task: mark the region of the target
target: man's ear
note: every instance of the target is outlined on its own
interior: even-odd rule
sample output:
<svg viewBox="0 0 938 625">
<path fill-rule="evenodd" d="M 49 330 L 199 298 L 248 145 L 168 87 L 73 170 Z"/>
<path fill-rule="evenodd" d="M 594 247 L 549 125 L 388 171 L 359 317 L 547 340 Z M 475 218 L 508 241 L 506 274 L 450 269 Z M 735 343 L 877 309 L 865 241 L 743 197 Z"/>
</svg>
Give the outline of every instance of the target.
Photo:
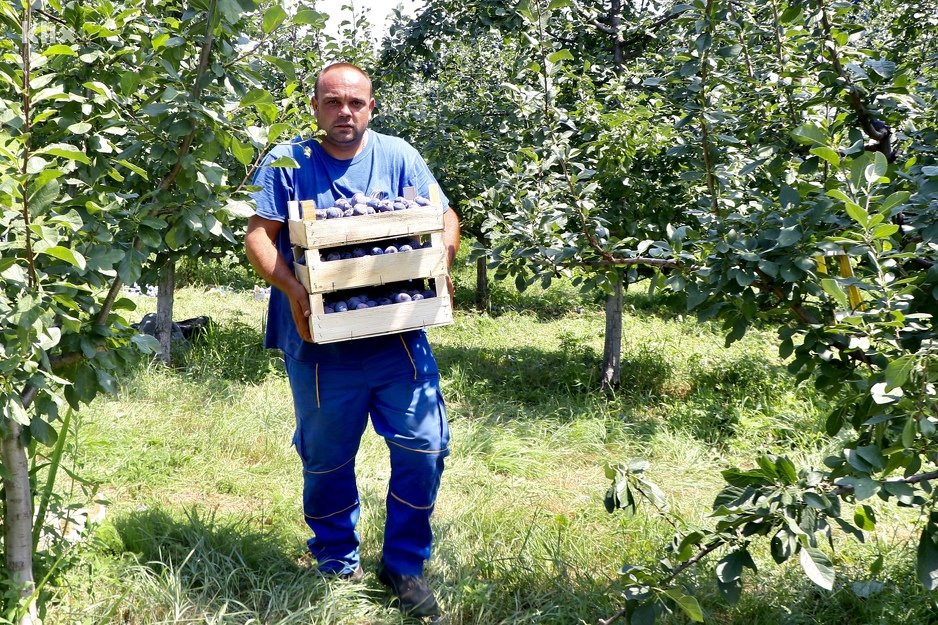
<svg viewBox="0 0 938 625">
<path fill-rule="evenodd" d="M 318 102 L 317 97 L 313 96 L 310 101 L 311 107 L 314 113 L 318 113 Z"/>
</svg>

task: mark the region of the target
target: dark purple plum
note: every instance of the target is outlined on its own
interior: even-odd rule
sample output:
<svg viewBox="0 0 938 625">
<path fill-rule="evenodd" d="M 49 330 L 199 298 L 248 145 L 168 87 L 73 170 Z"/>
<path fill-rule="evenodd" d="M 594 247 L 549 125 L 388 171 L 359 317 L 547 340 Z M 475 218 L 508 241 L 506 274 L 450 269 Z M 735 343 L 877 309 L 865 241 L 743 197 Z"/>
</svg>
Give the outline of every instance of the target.
<svg viewBox="0 0 938 625">
<path fill-rule="evenodd" d="M 314 213 L 317 220 L 320 219 L 325 219 L 327 218 L 326 213 L 326 209 L 315 209 Z"/>
<path fill-rule="evenodd" d="M 365 302 L 369 308 L 377 306 L 377 302 L 374 300 L 373 300 L 370 299 Z"/>
<path fill-rule="evenodd" d="M 391 245 L 387 247 L 386 247 L 384 251 L 385 254 L 389 254 L 396 253 L 398 250 L 395 246 Z"/>
<path fill-rule="evenodd" d="M 360 258 L 368 254 L 367 253 L 363 248 L 362 248 L 358 247 L 353 249 L 352 254 L 353 258 Z"/>
<path fill-rule="evenodd" d="M 346 251 L 341 253 L 341 258 L 344 259 L 350 259 L 352 258 L 352 254 L 350 252 Z"/>
<path fill-rule="evenodd" d="M 424 298 L 422 294 L 418 292 L 411 296 L 412 301 L 416 301 L 423 300 Z"/>
<path fill-rule="evenodd" d="M 338 207 L 331 207 L 325 210 L 325 216 L 327 219 L 338 218 L 343 216 L 343 209 Z"/>
<path fill-rule="evenodd" d="M 378 247 L 372 247 L 369 253 L 372 255 L 381 255 L 385 252 L 382 248 Z"/>
<path fill-rule="evenodd" d="M 341 300 L 335 303 L 334 308 L 335 312 L 344 312 L 348 310 L 348 305 L 345 301 L 341 301 Z"/>
<path fill-rule="evenodd" d="M 325 306 L 324 307 L 324 313 L 326 314 L 330 314 L 334 312 L 335 312 L 333 307 L 328 305 L 327 305 Z"/>
<path fill-rule="evenodd" d="M 430 200 L 426 198 L 419 196 L 414 199 L 414 202 L 420 206 L 426 206 L 430 205 Z"/>
<path fill-rule="evenodd" d="M 368 303 L 361 302 L 354 306 L 354 310 L 363 310 L 368 308 L 370 307 L 366 304 Z"/>
<path fill-rule="evenodd" d="M 408 207 L 407 206 L 404 202 L 394 202 L 392 205 L 393 210 L 404 210 Z"/>
<path fill-rule="evenodd" d="M 393 300 L 396 303 L 401 303 L 411 301 L 411 296 L 406 293 L 402 292 L 394 295 Z"/>
<path fill-rule="evenodd" d="M 337 252 L 332 252 L 327 255 L 326 260 L 329 261 L 333 261 L 340 260 L 341 258 L 341 254 Z"/>
<path fill-rule="evenodd" d="M 342 214 L 343 217 L 349 217 L 354 215 L 354 209 L 350 208 L 345 210 L 344 210 Z"/>
<path fill-rule="evenodd" d="M 360 192 L 357 192 L 352 196 L 351 201 L 353 203 L 362 203 L 366 202 L 368 198 L 365 194 Z"/>
<path fill-rule="evenodd" d="M 334 205 L 341 210 L 344 210 L 348 208 L 351 208 L 352 204 L 348 199 L 344 198 L 339 198 L 341 199 L 336 200 Z"/>
<path fill-rule="evenodd" d="M 359 216 L 368 214 L 369 207 L 365 205 L 361 204 L 356 204 L 352 210 L 354 215 Z"/>
<path fill-rule="evenodd" d="M 381 306 L 388 305 L 392 303 L 391 299 L 384 297 L 377 299 L 376 302 L 378 306 Z"/>
<path fill-rule="evenodd" d="M 412 251 L 413 248 L 410 245 L 406 244 L 402 244 L 398 249 L 399 252 L 407 252 Z"/>
</svg>

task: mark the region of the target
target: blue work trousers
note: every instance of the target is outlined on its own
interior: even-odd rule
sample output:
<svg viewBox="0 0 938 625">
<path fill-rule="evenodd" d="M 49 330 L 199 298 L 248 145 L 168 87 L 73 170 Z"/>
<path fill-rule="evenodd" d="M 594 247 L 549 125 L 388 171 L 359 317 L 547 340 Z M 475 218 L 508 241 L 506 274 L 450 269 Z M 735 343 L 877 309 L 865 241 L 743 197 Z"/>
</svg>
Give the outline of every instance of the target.
<svg viewBox="0 0 938 625">
<path fill-rule="evenodd" d="M 391 469 L 382 560 L 389 569 L 401 574 L 420 575 L 431 551 L 432 537 L 430 521 L 448 448 L 449 433 L 437 367 L 423 332 L 412 332 L 322 347 L 314 361 L 300 361 L 287 356 L 284 360 L 293 395 L 296 417 L 295 445 L 303 463 L 304 479 L 303 505 L 306 521 L 314 535 L 307 544 L 323 573 L 351 573 L 359 564 L 359 536 L 355 528 L 361 512 L 355 477 L 355 457 L 370 414 L 374 430 L 386 440 L 390 453 Z"/>
</svg>

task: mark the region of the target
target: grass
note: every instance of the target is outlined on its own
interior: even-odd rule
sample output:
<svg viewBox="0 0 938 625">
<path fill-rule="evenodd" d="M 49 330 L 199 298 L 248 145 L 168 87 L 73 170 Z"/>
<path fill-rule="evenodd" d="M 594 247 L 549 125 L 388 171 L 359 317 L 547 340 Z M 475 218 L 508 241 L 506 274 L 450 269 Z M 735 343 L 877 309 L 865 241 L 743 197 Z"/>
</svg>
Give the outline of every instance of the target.
<svg viewBox="0 0 938 625">
<path fill-rule="evenodd" d="M 604 512 L 604 463 L 644 457 L 651 461 L 650 477 L 664 489 L 676 514 L 690 527 L 705 524 L 711 498 L 721 486 L 720 469 L 745 463 L 767 450 L 817 462 L 822 455 L 825 402 L 807 386 L 795 384 L 776 360 L 772 330 L 755 331 L 727 350 L 717 329 L 676 315 L 641 293 L 629 293 L 624 335 L 622 387 L 610 398 L 595 391 L 603 324 L 601 307 L 561 283 L 519 296 L 501 283 L 492 287 L 499 310 L 492 316 L 460 311 L 453 326 L 431 330 L 451 419 L 452 447 L 434 517 L 437 542 L 428 572 L 452 625 L 553 624 L 592 623 L 618 609 L 616 573 L 622 563 L 654 564 L 674 529 L 646 506 L 634 517 Z M 110 506 L 107 520 L 77 551 L 52 591 L 46 623 L 404 624 L 373 572 L 379 556 L 389 464 L 384 443 L 369 430 L 357 459 L 363 511 L 360 527 L 367 578 L 360 584 L 323 579 L 303 552 L 308 531 L 302 519 L 300 465 L 291 447 L 292 407 L 280 357 L 261 348 L 264 303 L 253 298 L 251 274 L 230 262 L 203 270 L 187 268 L 187 285 L 177 295 L 176 318 L 209 314 L 215 323 L 207 335 L 176 355 L 177 367 L 141 366 L 114 397 L 100 398 L 80 413 L 68 452 L 69 468 L 98 483 Z M 747 577 L 742 602 L 730 607 L 718 596 L 707 565 L 690 574 L 711 623 L 934 623 L 934 601 L 914 581 L 910 519 L 885 508 L 874 540 L 863 546 L 838 538 L 835 543 L 840 575 L 834 593 L 821 592 L 804 579 L 797 564 L 774 567 L 765 549 L 755 548 L 761 575 Z M 861 600 L 850 584 L 871 578 L 866 569 L 879 553 L 886 557 L 881 592 Z M 471 296 L 469 268 L 455 276 L 462 304 Z M 155 300 L 139 297 L 138 316 L 153 309 Z M 684 617 L 671 615 L 663 622 L 682 623 Z"/>
</svg>

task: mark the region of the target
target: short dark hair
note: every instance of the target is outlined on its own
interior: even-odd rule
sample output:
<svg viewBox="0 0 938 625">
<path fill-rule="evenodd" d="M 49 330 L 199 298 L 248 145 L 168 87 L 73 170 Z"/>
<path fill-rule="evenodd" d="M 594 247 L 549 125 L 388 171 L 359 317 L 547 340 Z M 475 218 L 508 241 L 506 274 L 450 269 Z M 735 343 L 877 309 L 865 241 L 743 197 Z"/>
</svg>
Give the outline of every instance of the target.
<svg viewBox="0 0 938 625">
<path fill-rule="evenodd" d="M 369 88 L 369 96 L 372 96 L 372 89 L 371 80 L 367 73 L 355 64 L 344 62 L 336 62 L 325 67 L 321 70 L 316 79 L 314 86 L 314 96 L 318 99 L 319 93 L 320 81 L 325 74 L 331 70 L 348 69 L 355 71 L 365 78 L 368 82 Z"/>
</svg>

